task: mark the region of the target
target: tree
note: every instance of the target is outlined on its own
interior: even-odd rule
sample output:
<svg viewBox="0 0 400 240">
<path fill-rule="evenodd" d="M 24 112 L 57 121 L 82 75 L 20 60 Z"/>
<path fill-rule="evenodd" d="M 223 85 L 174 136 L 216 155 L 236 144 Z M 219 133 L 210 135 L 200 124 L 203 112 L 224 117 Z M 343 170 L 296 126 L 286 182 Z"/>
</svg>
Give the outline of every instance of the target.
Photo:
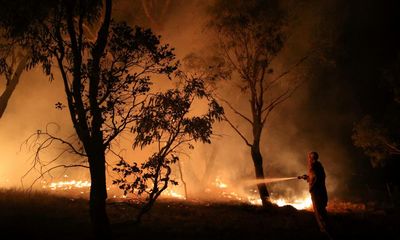
<svg viewBox="0 0 400 240">
<path fill-rule="evenodd" d="M 385 165 L 385 160 L 391 156 L 396 156 L 400 155 L 400 147 L 399 142 L 394 139 L 396 132 L 392 132 L 386 127 L 380 124 L 376 123 L 372 117 L 367 115 L 354 125 L 352 138 L 354 145 L 358 147 L 363 149 L 364 153 L 370 158 L 372 166 L 376 167 Z"/>
<path fill-rule="evenodd" d="M 138 133 L 134 142 L 134 146 L 140 146 L 142 148 L 156 143 L 159 149 L 146 161 L 139 166 L 136 161 L 131 164 L 122 159 L 113 170 L 121 174 L 120 178 L 114 181 L 120 188 L 124 190 L 124 194 L 131 193 L 141 194 L 145 193 L 147 196 L 146 202 L 139 213 L 137 219 L 139 222 L 144 213 L 150 210 L 156 200 L 167 187 L 169 183 L 175 184 L 179 183 L 170 177 L 171 171 L 171 165 L 179 162 L 179 155 L 184 145 L 189 145 L 189 148 L 193 148 L 190 142 L 199 141 L 205 143 L 211 143 L 210 139 L 212 134 L 212 126 L 215 121 L 221 120 L 224 111 L 206 90 L 202 79 L 195 78 L 189 80 L 185 75 L 183 86 L 179 89 L 172 89 L 162 93 L 158 93 L 150 97 L 148 103 L 141 108 L 134 131 Z M 206 101 L 202 104 L 208 104 L 208 108 L 207 112 L 201 115 L 192 113 L 194 104 L 199 104 L 199 101 Z"/>
<path fill-rule="evenodd" d="M 10 44 L 0 44 L 0 75 L 4 76 L 6 81 L 5 88 L 3 92 L 0 96 L 0 118 L 2 117 L 7 107 L 9 101 L 15 89 L 19 82 L 20 78 L 22 74 L 26 68 L 28 60 L 28 55 L 25 55 L 18 50 Z"/>
<path fill-rule="evenodd" d="M 393 157 L 398 157 L 400 154 L 400 130 L 398 122 L 399 122 L 400 100 L 400 55 L 398 55 L 396 59 L 384 70 L 382 75 L 383 85 L 389 97 L 390 97 L 389 102 L 385 107 L 385 111 L 377 116 L 366 115 L 354 125 L 353 130 L 352 138 L 354 145 L 362 149 L 365 154 L 370 158 L 373 167 L 384 166 L 387 160 Z"/>
<path fill-rule="evenodd" d="M 238 74 L 239 82 L 236 86 L 248 98 L 251 117 L 241 112 L 226 99 L 220 99 L 231 111 L 251 126 L 251 139 L 238 127 L 233 123 L 228 115 L 225 115 L 225 120 L 243 140 L 250 149 L 257 179 L 264 179 L 263 159 L 260 149 L 260 144 L 263 130 L 270 114 L 277 106 L 289 98 L 299 85 L 299 82 L 293 82 L 284 87 L 283 82 L 292 69 L 302 63 L 308 57 L 303 57 L 290 69 L 280 74 L 275 74 L 272 65 L 273 61 L 283 48 L 285 40 L 286 13 L 277 1 L 261 1 L 257 0 L 239 1 L 218 0 L 211 8 L 210 13 L 211 17 L 210 26 L 217 35 L 219 48 L 226 64 L 230 67 L 234 74 Z M 261 183 L 257 185 L 263 206 L 266 206 L 269 200 L 269 193 L 265 184 Z"/>
<path fill-rule="evenodd" d="M 7 107 L 9 101 L 18 83 L 23 72 L 28 69 L 29 65 L 30 55 L 29 49 L 22 46 L 13 40 L 22 36 L 27 29 L 27 26 L 32 26 L 34 22 L 38 22 L 45 18 L 52 6 L 51 1 L 42 1 L 42 4 L 37 4 L 33 1 L 15 1 L 11 2 L 7 1 L 0 1 L 0 5 L 4 6 L 0 9 L 0 27 L 1 31 L 0 36 L 0 76 L 4 76 L 5 80 L 5 88 L 0 97 L 0 118 L 2 117 Z"/>
<path fill-rule="evenodd" d="M 90 197 L 90 215 L 95 234 L 99 237 L 109 236 L 109 223 L 106 211 L 107 192 L 106 187 L 106 152 L 111 151 L 113 142 L 121 133 L 130 128 L 137 116 L 137 110 L 145 100 L 150 89 L 150 76 L 155 74 L 170 75 L 176 68 L 172 51 L 167 45 L 161 45 L 158 37 L 154 36 L 150 30 L 144 30 L 138 27 L 133 29 L 124 23 L 118 23 L 111 20 L 112 0 L 106 0 L 104 7 L 100 1 L 57 1 L 46 18 L 40 23 L 28 28 L 24 34 L 16 39 L 20 45 L 30 49 L 33 59 L 28 63 L 31 67 L 41 65 L 45 73 L 53 79 L 53 62 L 57 64 L 66 95 L 68 109 L 78 141 L 75 145 L 66 139 L 56 137 L 46 131 L 38 131 L 35 135 L 44 137 L 43 141 L 37 145 L 36 158 L 35 163 L 40 165 L 39 156 L 40 151 L 57 142 L 66 146 L 70 149 L 62 153 L 72 152 L 86 158 L 85 164 L 62 164 L 57 167 L 85 167 L 89 168 L 91 180 Z M 56 106 L 62 109 L 64 104 L 60 103 Z"/>
</svg>

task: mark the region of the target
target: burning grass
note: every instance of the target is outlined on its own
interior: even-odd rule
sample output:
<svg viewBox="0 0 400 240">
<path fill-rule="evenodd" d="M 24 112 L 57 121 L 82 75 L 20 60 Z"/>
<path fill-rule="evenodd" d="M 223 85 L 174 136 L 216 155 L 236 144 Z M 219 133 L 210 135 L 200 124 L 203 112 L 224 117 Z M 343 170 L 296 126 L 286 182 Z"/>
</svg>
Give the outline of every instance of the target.
<svg viewBox="0 0 400 240">
<path fill-rule="evenodd" d="M 218 202 L 224 204 L 236 204 L 261 206 L 261 201 L 256 190 L 245 192 L 236 191 L 219 177 L 217 177 L 205 191 L 203 197 L 198 197 L 197 196 L 197 201 L 210 202 Z M 63 180 L 51 182 L 42 181 L 42 186 L 43 194 L 51 192 L 71 198 L 88 198 L 91 182 L 87 180 L 74 180 L 65 175 Z M 308 192 L 304 192 L 300 195 L 296 196 L 286 196 L 271 194 L 271 202 L 279 207 L 290 206 L 298 210 L 305 210 L 312 211 L 312 203 L 311 198 Z M 364 212 L 372 209 L 365 203 L 358 203 L 340 200 L 338 199 L 330 199 L 328 206 L 328 211 L 337 213 L 356 212 Z M 119 202 L 142 203 L 143 199 L 123 195 L 119 189 L 114 185 L 110 185 L 107 189 L 109 192 L 109 197 L 110 201 Z M 168 201 L 173 200 L 187 200 L 185 194 L 180 191 L 180 189 L 170 187 L 163 192 L 161 198 Z M 195 201 L 196 198 L 190 197 L 187 202 Z"/>
<path fill-rule="evenodd" d="M 238 191 L 232 188 L 219 177 L 217 177 L 210 185 L 210 187 L 205 189 L 204 197 L 201 199 L 225 202 L 236 202 L 260 206 L 262 205 L 257 190 L 247 191 L 249 192 Z M 91 183 L 86 180 L 80 180 L 68 179 L 68 175 L 65 175 L 63 180 L 51 182 L 42 181 L 42 190 L 49 190 L 64 195 L 75 197 L 79 197 L 81 195 L 83 197 L 88 196 Z M 289 205 L 299 210 L 308 209 L 309 211 L 312 207 L 312 203 L 310 195 L 307 193 L 303 193 L 302 196 L 296 196 L 288 197 L 271 195 L 271 202 L 281 207 Z M 178 189 L 170 187 L 162 193 L 161 198 L 185 200 L 186 198 L 185 194 Z M 128 197 L 120 193 L 123 192 L 114 185 L 110 185 L 107 189 L 111 198 L 116 199 L 127 199 L 131 201 L 141 201 L 139 199 Z M 285 180 L 292 179 L 294 178 L 285 178 Z"/>
</svg>

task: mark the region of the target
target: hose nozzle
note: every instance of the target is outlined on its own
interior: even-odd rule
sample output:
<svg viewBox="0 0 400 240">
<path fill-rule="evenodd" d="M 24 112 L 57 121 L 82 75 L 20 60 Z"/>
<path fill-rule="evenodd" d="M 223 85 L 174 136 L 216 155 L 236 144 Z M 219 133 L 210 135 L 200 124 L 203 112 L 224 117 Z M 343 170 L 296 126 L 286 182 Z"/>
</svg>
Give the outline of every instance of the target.
<svg viewBox="0 0 400 240">
<path fill-rule="evenodd" d="M 308 178 L 309 177 L 305 174 L 297 177 L 298 179 L 302 179 L 307 180 Z"/>
</svg>

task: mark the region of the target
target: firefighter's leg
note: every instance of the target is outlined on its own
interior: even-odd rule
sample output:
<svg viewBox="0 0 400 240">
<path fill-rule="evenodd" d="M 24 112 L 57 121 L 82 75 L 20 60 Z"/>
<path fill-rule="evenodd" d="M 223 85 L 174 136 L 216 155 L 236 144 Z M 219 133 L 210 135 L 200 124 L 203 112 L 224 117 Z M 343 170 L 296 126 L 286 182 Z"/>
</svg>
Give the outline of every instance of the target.
<svg viewBox="0 0 400 240">
<path fill-rule="evenodd" d="M 321 232 L 327 232 L 326 227 L 326 222 L 325 220 L 326 216 L 326 212 L 325 207 L 321 206 L 321 205 L 319 202 L 317 197 L 312 195 L 313 208 L 316 219 Z"/>
<path fill-rule="evenodd" d="M 315 214 L 320 230 L 320 231 L 325 233 L 327 232 L 326 219 L 326 211 L 324 207 L 320 206 L 316 206 L 316 209 Z"/>
</svg>

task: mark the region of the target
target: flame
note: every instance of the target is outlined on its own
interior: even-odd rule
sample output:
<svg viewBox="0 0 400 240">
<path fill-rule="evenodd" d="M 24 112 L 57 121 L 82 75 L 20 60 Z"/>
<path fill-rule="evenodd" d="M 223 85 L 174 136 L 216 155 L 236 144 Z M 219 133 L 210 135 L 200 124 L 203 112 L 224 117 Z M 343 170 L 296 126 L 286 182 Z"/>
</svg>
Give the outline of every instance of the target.
<svg viewBox="0 0 400 240">
<path fill-rule="evenodd" d="M 312 201 L 310 196 L 306 197 L 304 197 L 295 199 L 291 201 L 287 199 L 283 198 L 273 199 L 270 201 L 281 207 L 282 206 L 290 205 L 299 210 L 308 209 L 310 209 L 312 206 Z"/>
<path fill-rule="evenodd" d="M 45 189 L 49 189 L 52 191 L 69 191 L 80 190 L 81 195 L 82 194 L 86 193 L 82 189 L 89 189 L 91 185 L 91 182 L 87 180 L 68 180 L 64 181 L 58 181 L 47 183 L 49 182 L 43 181 L 42 182 L 42 188 Z M 181 199 L 186 199 L 186 197 L 178 192 L 171 189 L 167 189 L 161 193 L 163 197 Z M 125 199 L 128 197 L 125 195 L 121 195 L 119 196 L 113 193 L 112 198 L 121 198 Z M 108 192 L 112 188 L 108 187 L 107 187 Z M 65 174 L 64 178 L 68 178 L 67 174 L 66 176 Z"/>
<path fill-rule="evenodd" d="M 249 196 L 248 195 L 247 200 L 251 205 L 256 205 L 261 206 L 262 204 L 262 202 L 260 198 L 257 198 L 253 196 Z"/>
<path fill-rule="evenodd" d="M 253 205 L 261 206 L 262 204 L 261 200 L 256 189 L 246 193 L 239 191 L 238 192 L 232 191 L 232 187 L 223 181 L 221 177 L 217 177 L 210 185 L 210 187 L 205 189 L 206 195 L 212 195 L 217 194 L 220 198 L 230 201 L 236 201 L 246 203 Z M 90 181 L 84 180 L 66 180 L 64 181 L 60 181 L 50 182 L 42 181 L 42 188 L 47 190 L 61 192 L 71 195 L 78 194 L 87 194 L 91 185 Z M 304 192 L 302 195 L 294 198 L 271 196 L 271 202 L 281 207 L 284 206 L 289 205 L 299 210 L 312 209 L 312 201 L 308 192 Z M 337 200 L 332 200 L 327 207 L 332 211 L 338 212 L 357 211 L 365 211 L 367 208 L 364 203 L 359 203 L 345 202 Z M 181 189 L 168 188 L 161 194 L 163 198 L 169 198 L 182 200 L 186 200 L 185 194 L 182 193 Z M 112 186 L 106 187 L 113 199 L 132 200 L 125 195 L 121 194 L 116 194 L 121 192 L 113 184 Z M 66 174 L 63 178 L 69 178 Z"/>
<path fill-rule="evenodd" d="M 249 204 L 261 206 L 262 204 L 261 199 L 260 199 L 256 190 L 248 194 L 240 193 L 231 190 L 228 184 L 227 184 L 218 176 L 212 184 L 212 185 L 219 189 L 218 193 L 225 199 L 249 203 Z M 69 180 L 65 181 L 61 181 L 53 182 L 48 183 L 44 181 L 42 183 L 42 189 L 49 189 L 52 191 L 58 191 L 79 190 L 81 194 L 85 193 L 82 189 L 89 189 L 91 185 L 91 182 L 86 180 Z M 300 210 L 304 209 L 308 209 L 312 207 L 312 201 L 310 196 L 306 196 L 309 194 L 303 194 L 303 197 L 292 199 L 281 197 L 277 198 L 271 197 L 271 202 L 279 206 L 291 205 L 295 208 Z M 187 200 L 186 199 L 185 195 L 173 189 L 166 189 L 161 195 L 166 198 L 171 198 L 183 200 Z M 124 199 L 128 197 L 124 195 L 119 196 L 114 194 L 111 198 L 122 198 Z M 205 192 L 211 192 L 211 189 L 207 188 Z M 69 178 L 65 174 L 64 178 Z M 106 190 L 110 190 L 109 186 Z"/>
<path fill-rule="evenodd" d="M 186 197 L 183 195 L 175 191 L 170 189 L 167 189 L 163 191 L 162 194 L 165 197 L 175 198 L 179 199 L 186 200 Z"/>
<path fill-rule="evenodd" d="M 47 185 L 43 185 L 42 188 L 46 189 L 47 188 L 51 188 L 49 189 L 53 191 L 60 190 L 69 190 L 73 189 L 90 188 L 91 184 L 90 181 L 76 180 L 72 180 L 68 181 L 64 181 L 52 182 Z"/>
<path fill-rule="evenodd" d="M 222 189 L 226 189 L 228 186 L 227 184 L 223 183 L 221 179 L 219 178 L 221 177 L 217 177 L 214 182 L 214 185 L 218 188 Z"/>
<path fill-rule="evenodd" d="M 258 195 L 258 193 L 255 189 L 252 194 L 238 194 L 237 192 L 231 191 L 227 192 L 228 185 L 222 181 L 220 177 L 217 177 L 214 182 L 213 185 L 222 190 L 222 196 L 228 199 L 232 199 L 240 201 L 244 201 L 252 205 L 256 205 L 261 206 L 262 202 Z M 298 210 L 309 209 L 312 207 L 312 202 L 311 197 L 307 193 L 302 195 L 304 196 L 293 199 L 285 198 L 281 197 L 279 198 L 275 198 L 271 197 L 271 202 L 281 207 L 288 205 L 292 206 Z"/>
<path fill-rule="evenodd" d="M 311 196 L 302 196 L 304 197 L 299 197 L 292 199 L 282 197 L 278 198 L 270 198 L 270 201 L 275 204 L 281 207 L 289 205 L 299 210 L 310 209 L 312 208 L 312 203 Z M 247 201 L 252 205 L 257 205 L 261 206 L 263 204 L 262 203 L 261 199 L 257 196 L 247 196 Z"/>
</svg>

